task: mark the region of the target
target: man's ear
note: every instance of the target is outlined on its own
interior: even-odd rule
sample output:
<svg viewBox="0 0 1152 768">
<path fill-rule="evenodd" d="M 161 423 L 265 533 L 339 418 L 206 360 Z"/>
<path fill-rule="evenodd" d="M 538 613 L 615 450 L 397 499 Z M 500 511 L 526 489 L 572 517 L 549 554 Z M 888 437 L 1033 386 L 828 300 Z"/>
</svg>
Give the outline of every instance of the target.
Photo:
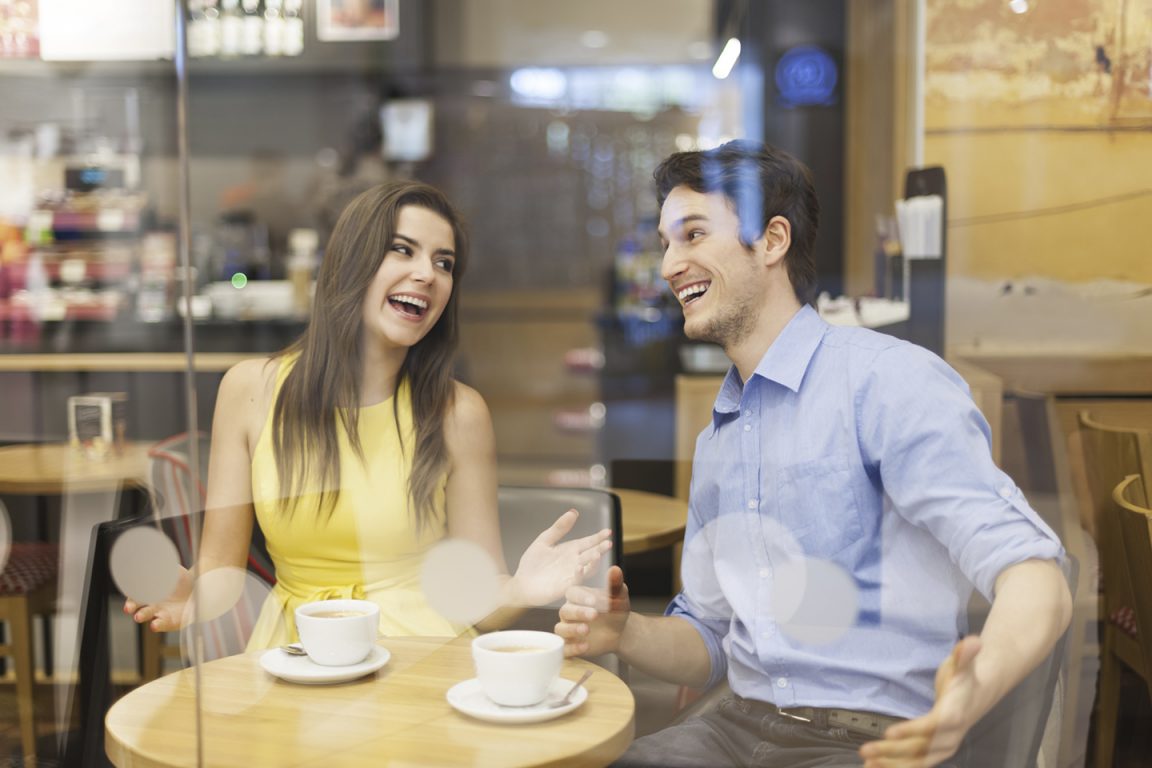
<svg viewBox="0 0 1152 768">
<path fill-rule="evenodd" d="M 782 216 L 777 215 L 770 219 L 761 238 L 756 244 L 762 252 L 766 266 L 772 266 L 781 262 L 788 251 L 791 243 L 791 226 L 789 221 Z"/>
</svg>

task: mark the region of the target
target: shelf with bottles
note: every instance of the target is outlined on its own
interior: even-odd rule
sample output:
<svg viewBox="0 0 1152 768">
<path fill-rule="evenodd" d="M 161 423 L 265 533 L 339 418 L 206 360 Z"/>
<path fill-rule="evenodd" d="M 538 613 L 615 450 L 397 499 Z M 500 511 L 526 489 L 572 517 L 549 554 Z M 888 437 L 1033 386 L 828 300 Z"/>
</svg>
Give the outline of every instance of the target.
<svg viewBox="0 0 1152 768">
<path fill-rule="evenodd" d="M 196 59 L 265 57 L 271 58 L 300 56 L 304 51 L 305 29 L 303 14 L 303 0 L 190 0 L 187 4 L 187 44 L 190 57 Z"/>
</svg>

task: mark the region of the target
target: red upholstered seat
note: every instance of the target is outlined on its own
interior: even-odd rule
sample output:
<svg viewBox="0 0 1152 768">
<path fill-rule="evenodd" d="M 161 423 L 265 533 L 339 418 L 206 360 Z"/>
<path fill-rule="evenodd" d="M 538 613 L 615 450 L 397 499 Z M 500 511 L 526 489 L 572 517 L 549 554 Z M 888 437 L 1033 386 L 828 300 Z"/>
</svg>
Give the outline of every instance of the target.
<svg viewBox="0 0 1152 768">
<path fill-rule="evenodd" d="M 12 544 L 9 555 L 0 572 L 0 596 L 26 594 L 47 583 L 54 578 L 58 570 L 59 548 L 57 543 L 43 542 L 19 542 Z"/>
<path fill-rule="evenodd" d="M 1134 609 L 1128 606 L 1122 606 L 1113 611 L 1109 618 L 1110 622 L 1126 634 L 1133 638 L 1138 638 L 1138 628 Z"/>
</svg>

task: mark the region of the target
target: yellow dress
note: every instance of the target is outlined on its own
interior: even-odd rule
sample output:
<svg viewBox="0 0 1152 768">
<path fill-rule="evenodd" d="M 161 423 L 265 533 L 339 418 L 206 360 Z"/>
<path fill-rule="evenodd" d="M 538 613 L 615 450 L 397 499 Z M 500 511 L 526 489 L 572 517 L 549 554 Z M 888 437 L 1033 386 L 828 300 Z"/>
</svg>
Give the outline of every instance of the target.
<svg viewBox="0 0 1152 768">
<path fill-rule="evenodd" d="M 306 602 L 336 598 L 370 599 L 380 605 L 380 631 L 386 635 L 454 636 L 471 631 L 442 617 L 426 601 L 420 585 L 420 571 L 426 552 L 447 534 L 444 483 L 436 490 L 434 519 L 418 534 L 410 508 L 407 486 L 415 437 L 408 381 L 398 388 L 400 424 L 408 454 L 402 452 L 391 400 L 359 409 L 359 428 L 364 454 L 363 464 L 352 449 L 343 428 L 338 426 L 341 488 L 332 516 L 316 513 L 314 494 L 306 496 L 290 515 L 279 507 L 279 479 L 273 451 L 271 410 L 253 453 L 251 475 L 255 512 L 275 566 L 277 582 L 262 609 L 248 644 L 249 650 L 274 646 L 297 640 L 294 610 Z M 295 359 L 283 358 L 277 376 L 277 393 Z"/>
</svg>

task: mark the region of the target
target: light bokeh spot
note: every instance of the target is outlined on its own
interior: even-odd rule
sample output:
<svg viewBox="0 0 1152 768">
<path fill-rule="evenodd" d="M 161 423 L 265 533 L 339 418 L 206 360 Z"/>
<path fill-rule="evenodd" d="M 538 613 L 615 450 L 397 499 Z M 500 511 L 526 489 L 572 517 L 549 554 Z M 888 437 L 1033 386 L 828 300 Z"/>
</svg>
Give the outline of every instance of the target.
<svg viewBox="0 0 1152 768">
<path fill-rule="evenodd" d="M 118 537 L 113 545 L 110 556 L 110 569 L 114 582 L 122 593 L 138 603 L 151 604 L 159 602 L 170 596 L 177 585 L 180 574 L 180 564 L 178 552 L 174 543 L 160 531 L 148 526 L 140 526 L 126 531 Z"/>
<path fill-rule="evenodd" d="M 249 579 L 260 581 L 242 568 L 225 566 L 213 569 L 202 574 L 196 581 L 195 597 L 198 602 L 198 614 L 193 617 L 201 622 L 213 621 L 233 609 L 244 594 Z"/>
<path fill-rule="evenodd" d="M 859 591 L 850 574 L 835 563 L 821 559 L 792 557 L 775 562 L 771 594 L 771 602 L 776 620 L 782 632 L 796 642 L 812 645 L 826 645 L 836 642 L 855 624 L 859 609 Z"/>
<path fill-rule="evenodd" d="M 461 624 L 474 624 L 500 606 L 499 570 L 493 560 L 483 548 L 474 543 L 457 539 L 443 539 L 428 552 L 421 569 L 421 585 L 429 605 L 450 621 Z"/>
</svg>

